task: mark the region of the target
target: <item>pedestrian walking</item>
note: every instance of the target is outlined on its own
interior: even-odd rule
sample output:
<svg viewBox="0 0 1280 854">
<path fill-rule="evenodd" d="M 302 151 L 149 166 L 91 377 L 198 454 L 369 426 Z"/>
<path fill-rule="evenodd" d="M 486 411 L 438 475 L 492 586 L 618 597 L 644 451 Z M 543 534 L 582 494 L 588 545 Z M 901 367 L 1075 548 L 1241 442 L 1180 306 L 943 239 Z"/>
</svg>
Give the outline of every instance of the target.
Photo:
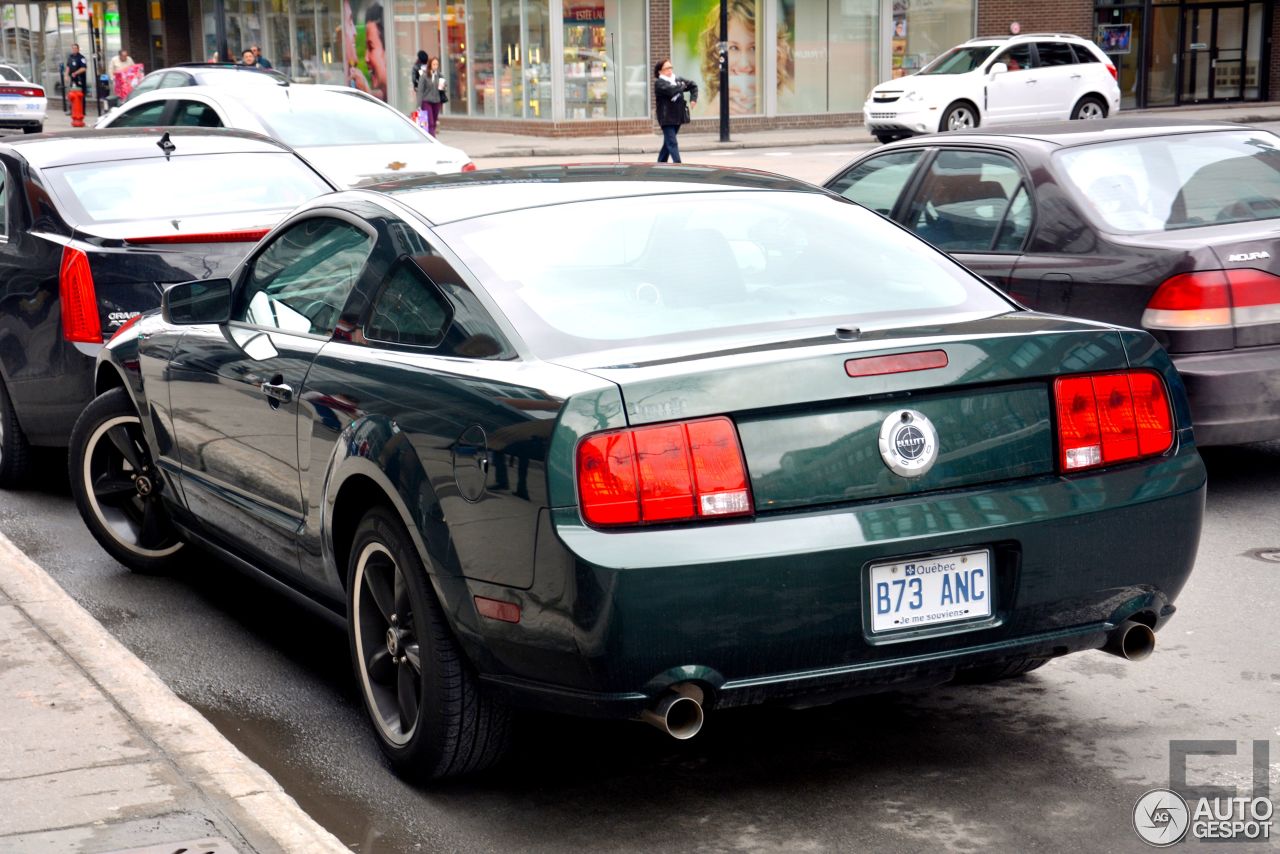
<svg viewBox="0 0 1280 854">
<path fill-rule="evenodd" d="M 112 58 L 108 65 L 108 75 L 112 85 L 115 97 L 121 101 L 128 97 L 139 76 L 130 70 L 137 66 L 125 47 L 121 47 L 117 55 Z"/>
<path fill-rule="evenodd" d="M 261 50 L 259 45 L 255 44 L 251 46 L 251 50 L 254 55 L 256 65 L 264 69 L 272 69 L 273 67 L 272 63 L 267 59 L 261 55 Z"/>
<path fill-rule="evenodd" d="M 73 43 L 66 64 L 70 85 L 80 87 L 87 95 L 87 59 L 80 51 L 79 44 Z"/>
<path fill-rule="evenodd" d="M 242 51 L 242 58 L 241 65 L 257 67 L 257 59 L 252 50 L 253 49 L 246 49 Z"/>
<path fill-rule="evenodd" d="M 417 51 L 417 57 L 412 67 L 411 81 L 413 90 L 417 92 L 419 85 L 422 70 L 427 66 L 429 59 L 427 52 L 424 49 Z"/>
<path fill-rule="evenodd" d="M 447 102 L 447 81 L 441 71 L 439 57 L 432 57 L 420 75 L 418 90 L 420 109 L 427 115 L 427 129 L 429 134 L 436 137 L 440 111 L 443 104 Z"/>
<path fill-rule="evenodd" d="M 654 92 L 657 121 L 663 132 L 664 141 L 658 156 L 658 162 L 668 162 L 668 158 L 675 163 L 681 163 L 677 137 L 680 127 L 690 121 L 690 109 L 697 107 L 698 88 L 695 83 L 675 76 L 670 59 L 657 63 L 654 69 L 655 77 Z M 689 101 L 684 100 L 686 91 L 689 95 Z"/>
</svg>

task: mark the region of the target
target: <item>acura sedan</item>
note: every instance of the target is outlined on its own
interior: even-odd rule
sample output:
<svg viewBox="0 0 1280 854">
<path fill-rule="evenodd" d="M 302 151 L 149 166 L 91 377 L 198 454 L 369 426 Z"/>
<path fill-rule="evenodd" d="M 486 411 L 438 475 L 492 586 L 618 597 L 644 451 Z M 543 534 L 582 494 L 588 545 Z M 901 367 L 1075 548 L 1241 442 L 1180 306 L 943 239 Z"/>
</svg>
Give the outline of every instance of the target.
<svg viewBox="0 0 1280 854">
<path fill-rule="evenodd" d="M 1280 439 L 1280 147 L 1280 138 L 1266 131 L 1230 124 L 1119 119 L 1102 124 L 1052 123 L 925 137 L 881 148 L 852 162 L 826 182 L 826 186 L 897 222 L 952 255 L 1026 305 L 1043 311 L 1144 328 L 1168 349 L 1187 386 L 1199 446 Z"/>
<path fill-rule="evenodd" d="M 94 396 L 94 361 L 104 342 L 132 318 L 159 305 L 162 288 L 194 277 L 227 275 L 267 230 L 299 204 L 334 187 L 289 148 L 255 134 L 223 130 L 176 129 L 162 130 L 81 131 L 9 139 L 0 145 L 0 487 L 18 485 L 31 470 L 31 446 L 65 447 L 77 417 Z"/>
<path fill-rule="evenodd" d="M 335 194 L 308 203 L 272 231 L 229 277 L 181 284 L 166 291 L 164 305 L 114 337 L 99 360 L 98 397 L 77 423 L 70 463 L 75 500 L 88 527 L 110 554 L 139 571 L 165 570 L 198 545 L 343 620 L 359 689 L 385 755 L 406 776 L 435 779 L 494 763 L 508 742 L 512 707 L 648 721 L 678 739 L 696 735 L 706 714 L 746 704 L 814 705 L 858 693 L 1021 675 L 1061 655 L 1100 648 L 1134 660 L 1149 653 L 1192 569 L 1206 486 L 1181 381 L 1164 351 L 1147 332 L 1032 313 L 908 232 L 829 192 L 773 175 L 685 166 L 584 165 L 479 173 Z"/>
</svg>

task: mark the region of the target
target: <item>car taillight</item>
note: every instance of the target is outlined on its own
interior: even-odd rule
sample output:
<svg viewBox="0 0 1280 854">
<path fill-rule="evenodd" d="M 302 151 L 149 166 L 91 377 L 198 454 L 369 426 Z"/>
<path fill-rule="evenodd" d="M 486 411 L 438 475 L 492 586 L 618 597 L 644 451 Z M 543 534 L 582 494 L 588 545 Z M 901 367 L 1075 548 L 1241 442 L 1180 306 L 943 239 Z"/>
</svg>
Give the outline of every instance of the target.
<svg viewBox="0 0 1280 854">
<path fill-rule="evenodd" d="M 177 234 L 126 238 L 126 242 L 132 244 L 197 244 L 216 243 L 257 242 L 268 233 L 269 229 L 261 228 L 199 233 Z"/>
<path fill-rule="evenodd" d="M 1280 278 L 1262 270 L 1243 268 L 1242 269 L 1201 271 L 1173 276 L 1162 283 L 1148 304 L 1142 318 L 1142 324 L 1146 329 L 1175 330 L 1220 328 L 1280 322 Z"/>
<path fill-rule="evenodd" d="M 87 255 L 83 251 L 69 247 L 64 247 L 61 261 L 59 278 L 63 333 L 66 341 L 102 344 L 102 337 L 98 306 L 93 280 Z"/>
<path fill-rule="evenodd" d="M 1118 81 L 1118 72 L 1116 66 L 1110 62 L 1107 62 L 1105 67 L 1108 71 L 1114 80 Z"/>
<path fill-rule="evenodd" d="M 1138 459 L 1164 453 L 1173 445 L 1172 413 L 1163 380 L 1154 371 L 1137 370 L 1102 373 L 1058 378 L 1054 385 L 1061 470 L 1067 472 Z"/>
<path fill-rule="evenodd" d="M 730 419 L 722 417 L 596 433 L 582 440 L 577 450 L 577 476 L 582 513 L 587 523 L 598 526 L 636 525 L 749 515 L 754 511 L 738 436 Z"/>
<path fill-rule="evenodd" d="M 462 172 L 473 172 L 478 170 L 474 162 L 468 161 L 461 169 Z"/>
<path fill-rule="evenodd" d="M 42 90 L 26 87 L 19 87 L 10 86 L 6 87 L 0 87 L 0 95 L 18 95 L 26 97 L 39 97 L 45 95 Z"/>
</svg>

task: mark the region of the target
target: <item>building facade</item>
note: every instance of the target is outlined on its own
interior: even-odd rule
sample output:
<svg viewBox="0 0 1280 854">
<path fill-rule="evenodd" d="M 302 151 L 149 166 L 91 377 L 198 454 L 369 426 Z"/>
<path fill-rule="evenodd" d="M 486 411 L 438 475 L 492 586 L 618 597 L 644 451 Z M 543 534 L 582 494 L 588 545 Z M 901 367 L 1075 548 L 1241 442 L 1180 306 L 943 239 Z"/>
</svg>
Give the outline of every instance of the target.
<svg viewBox="0 0 1280 854">
<path fill-rule="evenodd" d="M 857 123 L 866 94 L 875 83 L 919 69 L 948 48 L 976 35 L 1004 35 L 1016 21 L 1022 32 L 1070 32 L 1094 38 L 1116 62 L 1126 109 L 1280 97 L 1280 52 L 1272 48 L 1280 30 L 1279 0 L 1068 0 L 1028 3 L 1023 0 L 726 0 L 729 7 L 729 92 L 718 92 L 718 0 L 145 0 L 0 2 L 0 57 L 34 72 L 47 86 L 55 82 L 71 41 L 94 44 L 104 63 L 122 45 L 149 68 L 239 54 L 255 43 L 273 64 L 299 81 L 355 86 L 408 111 L 413 110 L 412 71 L 418 50 L 440 58 L 447 81 L 446 125 L 549 135 L 599 135 L 651 129 L 652 65 L 670 57 L 678 74 L 700 84 L 692 131 L 717 128 L 720 99 L 727 97 L 735 129 Z"/>
</svg>

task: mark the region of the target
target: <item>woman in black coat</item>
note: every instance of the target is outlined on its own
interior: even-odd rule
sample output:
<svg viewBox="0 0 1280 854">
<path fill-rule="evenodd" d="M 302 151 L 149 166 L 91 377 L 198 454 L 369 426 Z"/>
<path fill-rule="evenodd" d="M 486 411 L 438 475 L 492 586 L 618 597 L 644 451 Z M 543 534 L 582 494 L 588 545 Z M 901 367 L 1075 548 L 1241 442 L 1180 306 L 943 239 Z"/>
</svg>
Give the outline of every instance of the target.
<svg viewBox="0 0 1280 854">
<path fill-rule="evenodd" d="M 681 163 L 677 137 L 680 126 L 689 122 L 689 109 L 697 105 L 698 89 L 697 84 L 675 76 L 672 64 L 669 59 L 656 64 L 654 69 L 655 77 L 654 91 L 657 119 L 663 133 L 664 141 L 658 156 L 658 162 L 667 162 L 669 157 L 672 162 Z M 684 95 L 688 91 L 691 100 L 686 104 Z"/>
</svg>

